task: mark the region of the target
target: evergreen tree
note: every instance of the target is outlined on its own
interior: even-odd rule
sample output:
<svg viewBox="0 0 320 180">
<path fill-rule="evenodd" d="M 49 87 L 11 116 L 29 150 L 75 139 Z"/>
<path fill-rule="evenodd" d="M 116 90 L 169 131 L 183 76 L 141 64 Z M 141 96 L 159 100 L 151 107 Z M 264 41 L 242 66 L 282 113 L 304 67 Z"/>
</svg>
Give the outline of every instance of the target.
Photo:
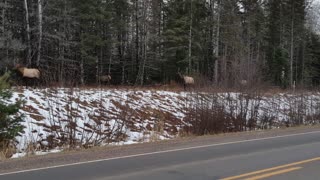
<svg viewBox="0 0 320 180">
<path fill-rule="evenodd" d="M 118 82 L 122 84 L 129 82 L 131 83 L 135 81 L 135 79 L 132 79 L 131 80 L 132 76 L 128 75 L 128 70 L 127 70 L 129 56 L 129 50 L 130 46 L 128 42 L 129 40 L 129 23 L 130 13 L 132 9 L 128 1 L 126 0 L 113 0 L 112 3 L 112 22 L 114 41 L 114 45 L 113 54 L 115 62 L 114 63 L 114 75 L 118 76 L 113 78 L 113 79 L 117 78 Z M 133 76 L 133 78 L 135 78 L 135 76 Z"/>
<path fill-rule="evenodd" d="M 164 34 L 164 47 L 165 51 L 164 54 L 165 58 L 165 62 L 166 76 L 170 78 L 174 77 L 176 72 L 177 72 L 178 68 L 184 69 L 187 67 L 187 63 L 188 30 L 188 20 L 187 11 L 185 7 L 185 2 L 181 0 L 172 0 L 168 2 L 165 11 L 166 24 Z"/>
<path fill-rule="evenodd" d="M 304 80 L 309 84 L 310 84 L 314 86 L 319 86 L 320 84 L 320 35 L 318 35 L 312 32 L 311 31 L 307 42 L 306 53 L 306 57 L 307 61 L 306 62 L 306 66 L 305 75 L 304 75 L 306 79 Z"/>
<path fill-rule="evenodd" d="M 205 1 L 198 1 L 190 0 L 186 1 L 180 0 L 172 0 L 167 3 L 165 14 L 166 22 L 164 36 L 165 60 L 166 58 L 165 67 L 169 77 L 173 78 L 179 69 L 185 73 L 199 72 L 200 67 L 200 63 L 204 58 L 205 46 L 204 48 L 205 42 L 204 28 L 205 24 L 206 12 Z"/>
<path fill-rule="evenodd" d="M 163 22 L 164 10 L 164 6 L 165 4 L 163 0 L 151 0 L 151 16 L 150 14 L 151 19 L 149 25 L 149 30 L 150 35 L 148 44 L 149 46 L 149 57 L 150 61 L 148 65 L 149 69 L 146 69 L 146 74 L 147 78 L 151 78 L 149 80 L 157 82 L 161 82 L 161 81 L 163 77 L 163 72 L 166 70 L 162 67 L 163 65 L 163 43 L 162 45 L 163 39 L 163 29 L 164 20 Z"/>
<path fill-rule="evenodd" d="M 244 52 L 244 57 L 241 64 L 242 64 L 241 68 L 242 70 L 240 74 L 242 79 L 245 79 L 249 81 L 257 81 L 261 77 L 260 72 L 260 68 L 264 61 L 263 57 L 263 53 L 264 49 L 263 50 L 265 31 L 265 17 L 262 6 L 261 2 L 258 0 L 243 0 L 242 3 L 243 4 L 242 21 L 243 32 L 242 39 L 245 45 Z"/>
<path fill-rule="evenodd" d="M 42 57 L 43 63 L 40 65 L 42 70 L 42 79 L 48 82 L 57 81 L 63 85 L 67 82 L 72 82 L 76 78 L 76 74 L 78 74 L 76 60 L 77 49 L 79 43 L 74 33 L 76 30 L 78 23 L 75 18 L 75 9 L 72 1 L 66 0 L 46 0 L 46 7 L 43 14 L 44 19 L 43 24 L 44 29 L 43 40 L 43 45 L 42 52 L 45 56 Z M 50 73 L 45 71 L 50 67 Z"/>
<path fill-rule="evenodd" d="M 278 48 L 276 48 L 273 58 L 271 74 L 273 78 L 274 83 L 279 86 L 285 88 L 289 85 L 289 59 L 288 54 L 286 50 L 280 47 Z"/>
<path fill-rule="evenodd" d="M 91 81 L 99 77 L 100 63 L 102 60 L 101 54 L 102 48 L 106 45 L 105 36 L 103 28 L 105 28 L 107 18 L 104 13 L 103 8 L 106 2 L 102 2 L 101 0 L 93 0 L 89 1 L 85 0 L 80 0 L 75 3 L 76 9 L 76 13 L 78 20 L 80 23 L 80 45 L 81 63 L 80 61 L 81 67 L 81 78 L 85 77 L 83 76 L 89 77 L 81 80 L 83 85 L 86 82 L 95 82 Z"/>
<path fill-rule="evenodd" d="M 23 18 L 24 16 L 23 5 L 21 1 L 15 0 L 2 0 L 0 4 L 0 68 L 7 67 L 9 64 L 13 63 L 13 59 L 16 59 L 25 48 L 23 41 L 24 37 L 23 36 Z"/>
<path fill-rule="evenodd" d="M 12 94 L 9 89 L 8 78 L 9 78 L 9 74 L 8 73 L 0 77 L 0 152 L 5 151 L 8 146 L 13 143 L 14 139 L 18 136 L 23 132 L 24 126 L 21 124 L 23 120 L 23 117 L 18 113 L 21 106 L 21 102 L 14 103 L 9 104 L 8 101 L 12 96 Z"/>
<path fill-rule="evenodd" d="M 271 80 L 274 84 L 277 78 L 271 77 L 275 74 L 272 74 L 272 73 L 276 67 L 272 66 L 274 65 L 274 60 L 276 48 L 281 46 L 281 17 L 281 3 L 276 0 L 268 0 L 267 3 L 267 13 L 268 11 L 267 20 L 268 31 L 267 33 L 266 40 L 268 44 L 266 45 L 267 47 L 267 53 L 266 51 L 267 57 L 267 64 L 268 70 L 266 74 L 265 73 L 266 79 Z"/>
<path fill-rule="evenodd" d="M 142 85 L 148 83 L 169 81 L 175 79 L 178 70 L 185 74 L 199 75 L 215 82 L 216 85 L 235 86 L 239 80 L 246 80 L 250 83 L 260 79 L 260 72 L 266 73 L 264 78 L 273 84 L 279 84 L 273 73 L 278 70 L 276 50 L 287 52 L 289 65 L 289 81 L 291 85 L 295 82 L 302 85 L 311 83 L 316 71 L 313 66 L 315 62 L 316 52 L 313 48 L 316 44 L 310 33 L 312 27 L 306 23 L 306 16 L 310 1 L 303 0 L 152 0 L 15 0 L 0 0 L 0 71 L 3 72 L 17 62 L 32 68 L 41 68 L 43 82 L 57 82 L 62 85 L 72 85 L 94 83 L 99 83 L 99 75 L 112 74 L 112 83 Z"/>
<path fill-rule="evenodd" d="M 237 0 L 231 1 L 221 1 L 221 8 L 220 12 L 221 14 L 220 41 L 221 45 L 220 46 L 220 52 L 219 66 L 221 67 L 219 72 L 219 79 L 220 83 L 224 86 L 231 87 L 236 84 L 237 78 L 241 78 L 243 69 L 241 64 L 248 58 L 243 58 L 243 54 L 245 54 L 245 43 L 242 37 L 243 32 L 243 28 L 241 24 L 241 13 L 239 5 Z"/>
</svg>

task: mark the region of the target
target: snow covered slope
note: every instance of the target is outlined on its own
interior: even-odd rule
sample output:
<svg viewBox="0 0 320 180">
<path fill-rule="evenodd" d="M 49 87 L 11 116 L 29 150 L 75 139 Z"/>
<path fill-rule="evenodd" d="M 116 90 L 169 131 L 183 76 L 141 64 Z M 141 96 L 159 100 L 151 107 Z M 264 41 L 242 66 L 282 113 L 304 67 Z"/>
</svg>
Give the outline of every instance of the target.
<svg viewBox="0 0 320 180">
<path fill-rule="evenodd" d="M 320 100 L 320 94 L 289 95 L 285 94 L 280 94 L 269 96 L 251 96 L 238 93 L 219 93 L 215 94 L 205 93 L 193 93 L 145 90 L 137 91 L 132 90 L 88 89 L 84 90 L 76 89 L 52 89 L 14 89 L 12 101 L 23 100 L 24 104 L 21 111 L 25 116 L 25 131 L 22 137 L 17 137 L 18 144 L 18 148 L 21 152 L 28 151 L 35 151 L 69 147 L 77 147 L 81 146 L 86 148 L 92 146 L 120 143 L 124 144 L 141 142 L 173 138 L 179 135 L 179 131 L 186 125 L 190 125 L 186 118 L 188 109 L 197 105 L 199 101 L 214 102 L 211 104 L 218 104 L 223 105 L 226 111 L 231 113 L 236 116 L 243 112 L 244 108 L 248 110 L 246 114 L 246 118 L 251 118 L 253 111 L 259 122 L 266 116 L 272 117 L 275 122 L 289 121 L 294 114 L 300 113 L 301 121 L 305 122 L 310 117 L 314 119 L 319 114 Z"/>
</svg>

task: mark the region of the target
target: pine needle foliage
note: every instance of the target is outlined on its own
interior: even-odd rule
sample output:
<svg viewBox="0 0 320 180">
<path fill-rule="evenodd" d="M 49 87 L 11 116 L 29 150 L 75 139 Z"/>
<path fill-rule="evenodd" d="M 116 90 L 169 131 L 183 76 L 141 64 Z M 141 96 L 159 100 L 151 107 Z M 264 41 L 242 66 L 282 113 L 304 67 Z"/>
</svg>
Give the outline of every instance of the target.
<svg viewBox="0 0 320 180">
<path fill-rule="evenodd" d="M 8 82 L 9 78 L 9 73 L 7 73 L 0 77 L 0 151 L 6 149 L 9 144 L 13 142 L 16 137 L 20 135 L 23 132 L 24 126 L 21 124 L 23 120 L 23 115 L 19 114 L 19 110 L 21 107 L 22 102 L 20 101 L 14 103 L 10 103 L 9 101 L 12 96 L 12 94 L 10 90 L 10 86 Z"/>
</svg>

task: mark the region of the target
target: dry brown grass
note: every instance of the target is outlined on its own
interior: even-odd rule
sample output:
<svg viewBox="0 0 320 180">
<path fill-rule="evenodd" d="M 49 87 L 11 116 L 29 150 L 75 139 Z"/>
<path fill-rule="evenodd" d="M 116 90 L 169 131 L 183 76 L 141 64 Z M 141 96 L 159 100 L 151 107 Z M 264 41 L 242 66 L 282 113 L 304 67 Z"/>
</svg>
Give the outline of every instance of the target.
<svg viewBox="0 0 320 180">
<path fill-rule="evenodd" d="M 233 87 L 231 88 L 219 86 L 214 85 L 212 82 L 206 81 L 201 81 L 197 80 L 199 81 L 193 87 L 187 88 L 186 92 L 187 91 L 203 92 L 210 93 L 221 93 L 232 92 L 255 91 L 260 91 L 263 95 L 267 96 L 271 96 L 275 94 L 284 93 L 289 93 L 287 94 L 295 93 L 310 92 L 319 91 L 316 89 L 313 90 L 305 88 L 296 88 L 295 91 L 291 89 L 284 89 L 277 86 L 273 86 L 265 84 L 256 84 L 244 87 Z M 62 86 L 55 86 L 37 87 L 37 89 L 44 89 L 49 88 L 54 91 L 58 88 L 66 88 L 72 91 L 73 89 L 78 91 L 87 90 L 93 90 L 98 91 L 96 90 L 105 91 L 111 90 L 130 91 L 165 91 L 176 92 L 178 93 L 184 91 L 183 85 L 178 83 L 174 81 L 172 81 L 166 84 L 159 84 L 139 86 L 121 85 L 87 85 L 74 87 L 70 86 L 60 87 Z M 22 87 L 14 87 L 15 91 L 22 92 L 24 88 Z"/>
<path fill-rule="evenodd" d="M 0 161 L 3 160 L 10 158 L 14 155 L 12 154 L 15 154 L 17 150 L 14 144 L 10 143 L 8 143 L 2 142 L 0 145 Z"/>
</svg>

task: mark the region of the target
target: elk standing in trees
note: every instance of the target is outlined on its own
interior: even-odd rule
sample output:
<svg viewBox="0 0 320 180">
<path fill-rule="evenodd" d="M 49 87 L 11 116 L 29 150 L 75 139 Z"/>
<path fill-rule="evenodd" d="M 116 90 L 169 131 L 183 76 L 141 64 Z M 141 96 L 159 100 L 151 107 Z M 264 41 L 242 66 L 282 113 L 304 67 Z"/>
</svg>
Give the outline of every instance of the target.
<svg viewBox="0 0 320 180">
<path fill-rule="evenodd" d="M 246 80 L 240 80 L 239 83 L 242 87 L 244 87 L 248 85 L 248 81 Z"/>
<path fill-rule="evenodd" d="M 185 91 L 187 86 L 194 85 L 194 78 L 193 77 L 182 75 L 179 71 L 178 73 L 179 77 L 182 81 L 184 86 L 184 89 Z"/>
<path fill-rule="evenodd" d="M 110 84 L 111 80 L 111 75 L 107 74 L 109 75 L 104 75 L 100 76 L 100 80 L 102 84 Z"/>
<path fill-rule="evenodd" d="M 27 68 L 24 66 L 20 64 L 16 64 L 18 65 L 15 65 L 14 69 L 18 71 L 22 76 L 25 80 L 27 85 L 27 81 L 31 80 L 29 79 L 34 79 L 39 80 L 40 78 L 40 71 L 38 69 L 32 68 Z"/>
</svg>

